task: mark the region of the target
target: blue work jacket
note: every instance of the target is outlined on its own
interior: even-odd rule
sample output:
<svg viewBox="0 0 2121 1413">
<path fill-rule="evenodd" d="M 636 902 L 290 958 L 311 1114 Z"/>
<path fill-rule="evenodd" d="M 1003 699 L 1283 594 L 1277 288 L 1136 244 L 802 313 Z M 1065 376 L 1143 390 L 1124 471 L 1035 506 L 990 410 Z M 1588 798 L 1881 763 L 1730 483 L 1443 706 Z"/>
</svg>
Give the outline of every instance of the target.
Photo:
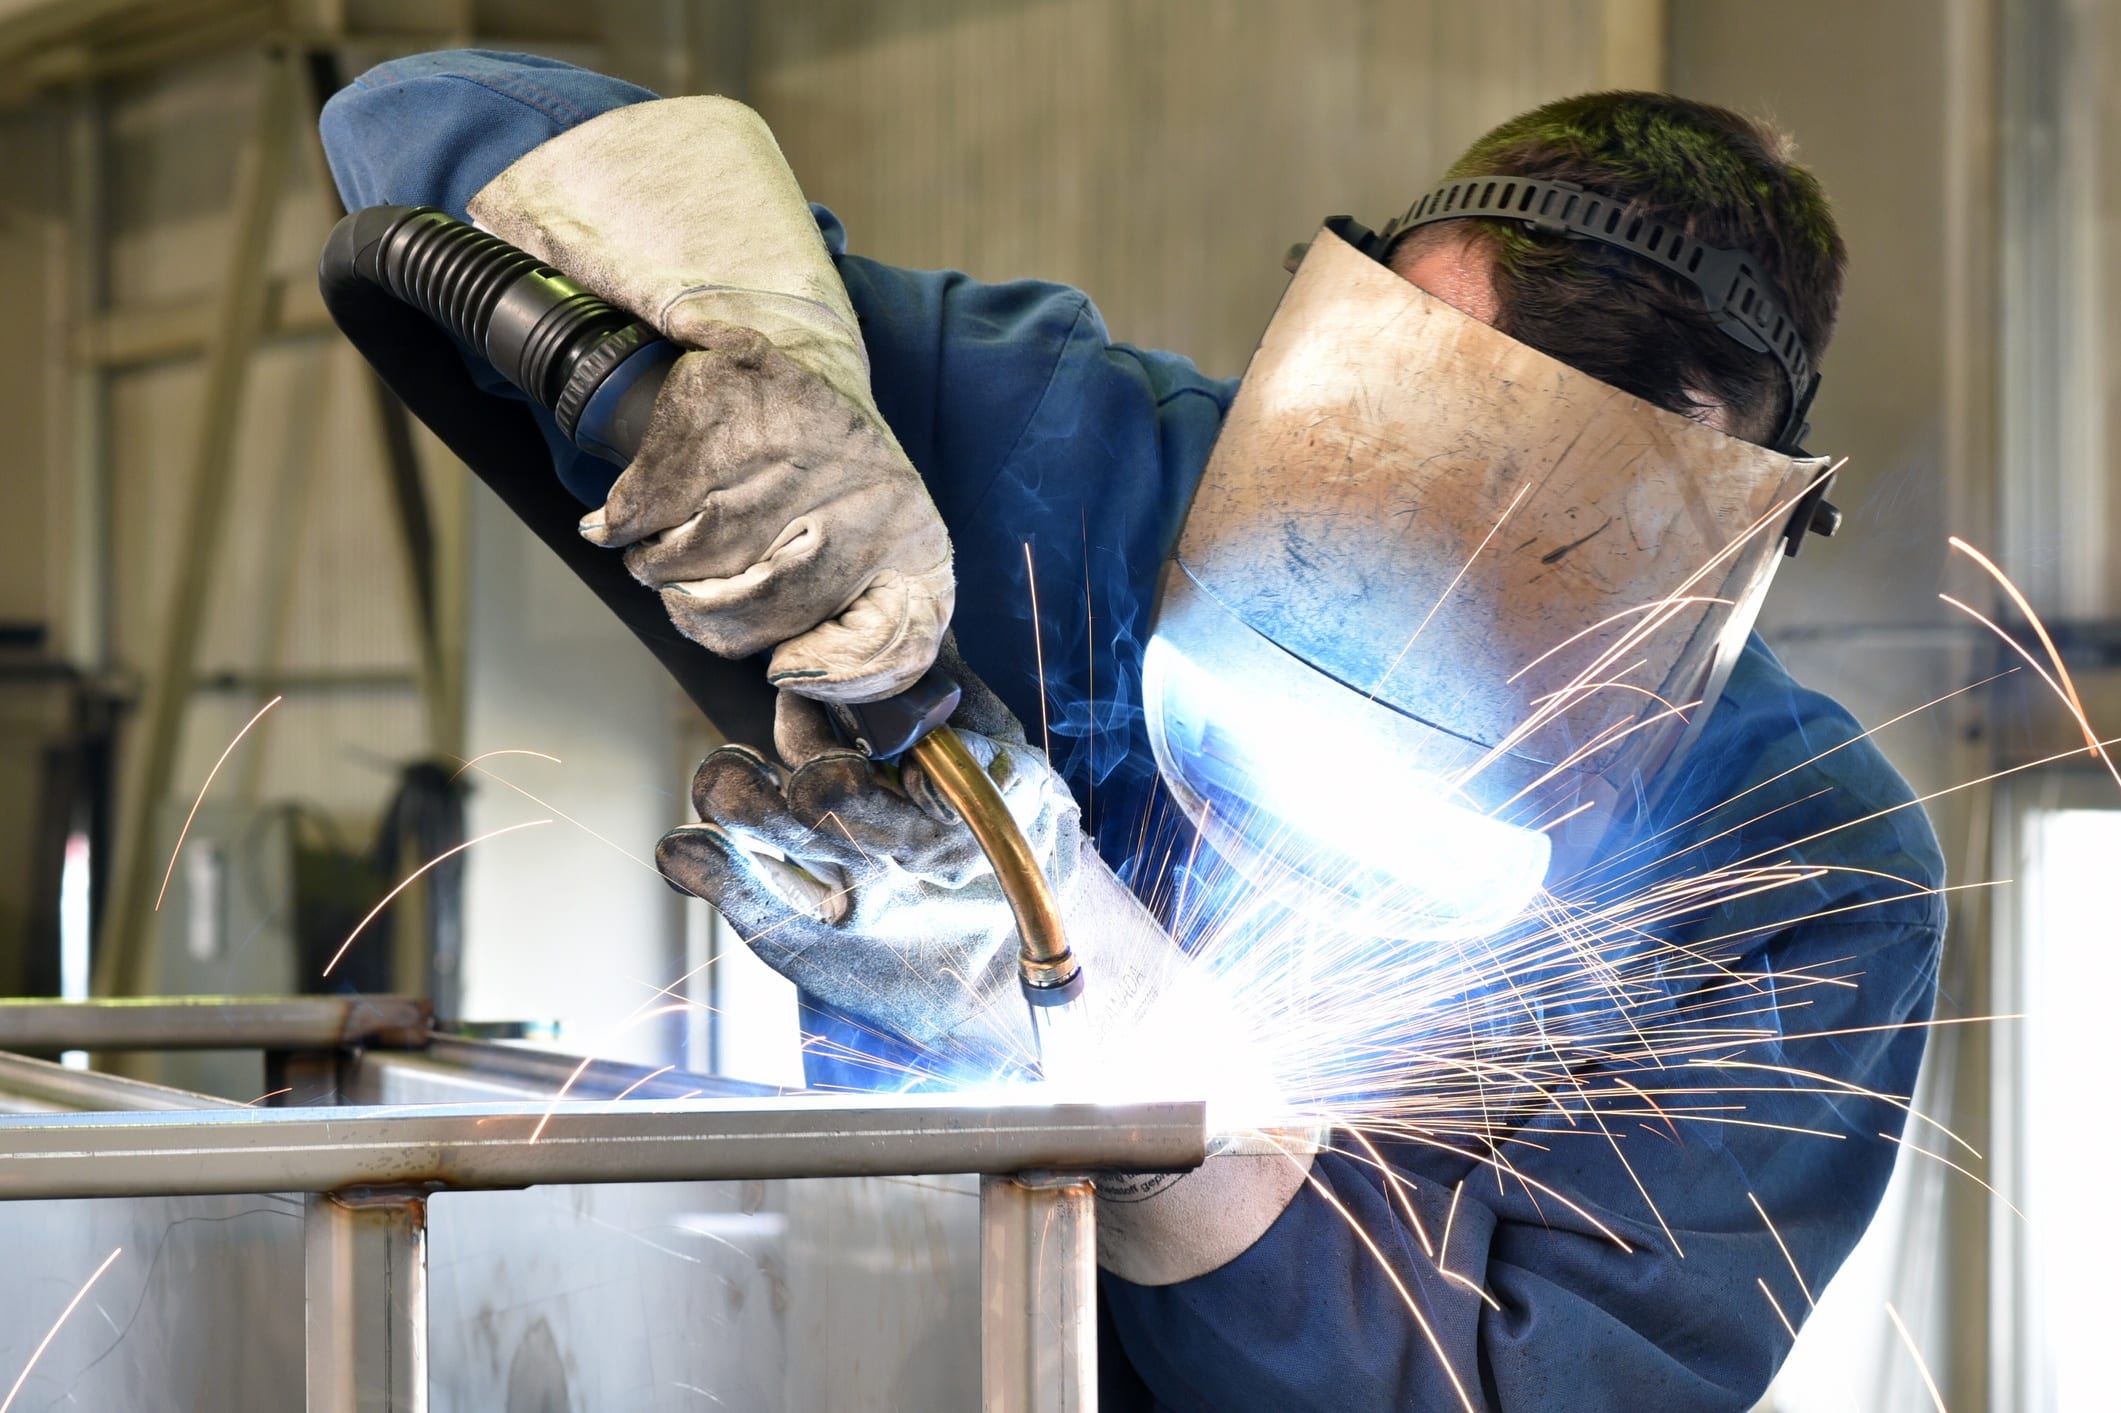
<svg viewBox="0 0 2121 1413">
<path fill-rule="evenodd" d="M 1824 1286 L 1871 1219 L 1893 1165 L 1903 1111 L 1873 1096 L 1911 1094 L 1930 1016 L 1943 929 L 1942 861 L 1932 830 L 1905 784 L 1838 704 L 1798 686 L 1755 638 L 1635 855 L 1673 878 L 1746 862 L 1798 865 L 1805 878 L 1670 924 L 1668 939 L 1726 959 L 1748 982 L 1714 989 L 1698 967 L 1673 967 L 1663 1006 L 1718 1009 L 1744 1037 L 1715 1052 L 1719 1065 L 1616 1059 L 1577 1076 L 1587 1096 L 1656 1089 L 1654 1108 L 1635 1097 L 1595 1124 L 1557 1114 L 1518 1129 L 1506 1181 L 1472 1157 L 1411 1139 L 1380 1154 L 1407 1183 L 1395 1197 L 1366 1155 L 1333 1150 L 1263 1238 L 1220 1270 L 1163 1288 L 1102 1279 L 1103 1397 L 1111 1409 L 1455 1409 L 1461 1399 L 1509 1411 L 1749 1409 L 1790 1345 L 1758 1281 L 1797 1319 L 1805 1302 L 1749 1195 L 1767 1211 L 1812 1291 Z M 817 218 L 863 326 L 878 405 L 927 484 L 953 537 L 960 588 L 955 627 L 966 661 L 1027 721 L 1048 719 L 1056 755 L 1108 859 L 1130 863 L 1156 786 L 1140 713 L 1140 652 L 1155 585 L 1237 384 L 1204 376 L 1182 357 L 1114 344 L 1086 296 L 1064 286 L 902 270 L 849 254 L 841 224 L 820 207 Z M 430 204 L 463 216 L 471 196 L 523 153 L 597 114 L 656 95 L 546 58 L 464 51 L 403 59 L 374 68 L 329 102 L 321 122 L 332 168 L 347 205 Z M 576 455 L 544 418 L 562 478 L 587 503 L 601 500 L 612 469 Z M 1432 1259 L 1406 1216 L 1409 1205 L 1432 1240 L 1449 1228 L 1449 1247 Z M 1025 545 L 1041 591 L 1035 641 Z"/>
</svg>

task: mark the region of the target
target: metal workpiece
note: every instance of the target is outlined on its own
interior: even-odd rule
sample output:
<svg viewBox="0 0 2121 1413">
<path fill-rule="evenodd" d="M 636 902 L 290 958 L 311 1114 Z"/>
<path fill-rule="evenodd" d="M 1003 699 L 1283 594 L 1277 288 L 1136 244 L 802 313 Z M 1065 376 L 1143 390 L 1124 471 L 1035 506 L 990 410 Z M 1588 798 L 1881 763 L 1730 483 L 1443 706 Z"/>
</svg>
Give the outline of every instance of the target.
<svg viewBox="0 0 2121 1413">
<path fill-rule="evenodd" d="M 428 1407 L 428 1304 L 426 1202 L 418 1193 L 387 1193 L 355 1199 L 319 1194 L 309 1196 L 304 1212 L 306 1413 L 425 1413 Z"/>
<path fill-rule="evenodd" d="M 1277 1156 L 1294 1157 L 1321 1153 L 1330 1149 L 1333 1130 L 1331 1125 L 1323 1122 L 1299 1127 L 1284 1127 L 1227 1131 L 1211 1134 L 1207 1147 L 1208 1156 Z"/>
<path fill-rule="evenodd" d="M 332 1050 L 361 1045 L 416 1047 L 426 1044 L 431 1017 L 430 1003 L 415 997 L 376 995 L 340 997 L 271 996 L 267 997 L 194 996 L 94 999 L 90 1000 L 0 999 L 0 1050 L 42 1052 L 70 1050 L 129 1051 L 217 1049 Z"/>
<path fill-rule="evenodd" d="M 988 1176 L 981 1184 L 982 1408 L 1009 1413 L 1096 1413 L 1097 1395 L 1095 1192 L 1088 1177 L 1079 1174 L 1038 1180 Z"/>
<path fill-rule="evenodd" d="M 664 1067 L 660 1069 L 615 1061 L 583 1061 L 575 1056 L 494 1043 L 438 1038 L 421 1051 L 372 1050 L 350 1058 L 343 1068 L 341 1103 L 395 1105 L 530 1099 L 548 1101 L 563 1093 L 571 1100 L 592 1101 L 626 1099 L 637 1102 L 679 1101 L 696 1098 L 773 1097 L 781 1092 L 777 1087 Z"/>
<path fill-rule="evenodd" d="M 52 1062 L 0 1052 L 0 1113 L 155 1112 L 231 1109 L 244 1107 L 231 1101 L 138 1080 L 93 1071 L 72 1069 Z"/>
<path fill-rule="evenodd" d="M 245 1378 L 286 1407 L 299 1381 L 305 1407 L 330 1413 L 425 1413 L 432 1393 L 428 1200 L 432 1194 L 554 1185 L 559 1191 L 539 1197 L 453 1197 L 442 1212 L 484 1215 L 495 1232 L 517 1232 L 507 1213 L 612 1200 L 675 1202 L 718 1246 L 742 1257 L 729 1274 L 740 1283 L 782 1281 L 790 1214 L 773 1192 L 870 1193 L 827 1219 L 837 1248 L 844 1219 L 890 1195 L 899 1226 L 909 1197 L 924 1203 L 925 1289 L 947 1288 L 960 1333 L 940 1347 L 927 1334 L 916 1406 L 979 1405 L 1002 1413 L 1090 1413 L 1096 1407 L 1095 1204 L 1088 1169 L 1164 1170 L 1197 1166 L 1210 1150 L 1205 1105 L 1052 1103 L 1033 1091 L 854 1099 L 800 1094 L 693 1097 L 695 1089 L 740 1086 L 674 1071 L 425 1035 L 425 1010 L 351 1014 L 345 1003 L 224 1001 L 84 1007 L 50 1003 L 10 1007 L 18 1036 L 69 1049 L 116 1016 L 143 1015 L 150 1022 L 124 1038 L 141 1046 L 249 1042 L 283 1057 L 327 1063 L 339 1100 L 312 1108 L 254 1108 L 96 1073 L 0 1054 L 0 1104 L 68 1111 L 0 1116 L 0 1200 L 131 1198 L 163 1205 L 217 1195 L 301 1193 L 302 1360 L 298 1366 L 284 1340 Z M 556 1337 L 548 1320 L 573 1307 L 540 1307 L 511 1343 L 510 1391 L 564 1389 L 569 1352 L 601 1348 L 604 1331 L 583 1311 Z M 378 1022 L 417 1023 L 428 1044 L 400 1051 L 328 1043 L 349 1032 L 379 1036 Z M 953 1256 L 937 1258 L 934 1202 L 963 1203 Z M 446 1287 L 447 1329 L 462 1333 L 467 1292 L 461 1278 Z M 933 1175 L 1015 1174 L 983 1177 L 979 1187 L 976 1284 L 967 1180 Z M 926 1177 L 914 1184 L 791 1183 L 777 1178 Z M 709 1188 L 637 1185 L 735 1181 L 743 1191 L 695 1208 Z M 651 1282 L 678 1300 L 689 1287 L 656 1265 Z M 441 1355 L 446 1368 L 463 1374 L 461 1338 Z M 966 1321 L 978 1309 L 980 1368 Z M 536 1262 L 487 1279 L 521 1282 Z M 708 1360 L 719 1379 L 743 1363 Z M 870 1257 L 864 1279 L 889 1274 Z"/>
<path fill-rule="evenodd" d="M 260 1109 L 154 1114 L 41 1114 L 0 1118 L 0 1199 L 344 1191 L 351 1189 L 507 1189 L 554 1183 L 650 1182 L 1121 1168 L 1132 1171 L 1185 1169 L 1205 1160 L 1205 1106 L 1195 1101 L 1100 1106 L 912 1096 L 847 1103 L 809 1100 L 701 1100 L 651 1105 L 626 1102 Z"/>
<path fill-rule="evenodd" d="M 994 785 L 954 731 L 944 725 L 911 746 L 910 755 L 957 810 L 993 868 L 1002 893 L 1010 905 L 1020 936 L 1019 978 L 1028 992 L 1066 992 L 1070 1000 L 1080 987 L 1082 972 L 1068 945 L 1058 904 L 1038 861 Z"/>
</svg>

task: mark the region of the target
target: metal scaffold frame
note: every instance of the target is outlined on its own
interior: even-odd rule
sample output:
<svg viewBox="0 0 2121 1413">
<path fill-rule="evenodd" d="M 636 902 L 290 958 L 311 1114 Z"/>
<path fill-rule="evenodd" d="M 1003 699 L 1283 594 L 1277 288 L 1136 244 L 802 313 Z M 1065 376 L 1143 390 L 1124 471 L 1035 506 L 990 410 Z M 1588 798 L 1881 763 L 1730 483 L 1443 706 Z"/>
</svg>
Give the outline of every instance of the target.
<svg viewBox="0 0 2121 1413">
<path fill-rule="evenodd" d="M 1096 1408 L 1094 1201 L 1087 1173 L 1096 1169 L 1177 1170 L 1199 1165 L 1207 1151 L 1204 1105 L 1194 1102 L 1103 1104 L 1031 1101 L 1018 1094 L 866 1097 L 775 1095 L 712 1079 L 408 1033 L 419 1003 L 396 999 L 183 1000 L 9 1004 L 0 1010 L 0 1037 L 30 1048 L 83 1048 L 127 1035 L 142 1048 L 208 1044 L 258 1047 L 282 1074 L 309 1077 L 316 1104 L 263 1108 L 0 1053 L 0 1125 L 0 1200 L 295 1192 L 305 1194 L 307 1406 L 311 1413 L 414 1413 L 427 1408 L 426 1206 L 435 1193 L 583 1184 L 981 1173 L 982 1406 L 1005 1413 L 1089 1413 Z M 555 1075 L 572 1076 L 563 1101 Z M 453 1102 L 398 1102 L 441 1095 Z"/>
</svg>

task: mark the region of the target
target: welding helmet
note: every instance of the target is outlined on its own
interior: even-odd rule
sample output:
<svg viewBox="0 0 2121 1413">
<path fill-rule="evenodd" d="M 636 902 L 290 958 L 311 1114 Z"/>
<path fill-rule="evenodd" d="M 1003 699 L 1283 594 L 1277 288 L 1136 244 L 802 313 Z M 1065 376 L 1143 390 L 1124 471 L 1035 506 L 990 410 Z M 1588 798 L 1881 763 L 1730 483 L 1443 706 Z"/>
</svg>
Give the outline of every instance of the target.
<svg viewBox="0 0 2121 1413">
<path fill-rule="evenodd" d="M 1503 927 L 1546 891 L 1566 897 L 1618 823 L 1648 804 L 1701 728 L 1747 636 L 1778 563 L 1808 528 L 1831 532 L 1827 462 L 1739 440 L 1587 376 L 1426 293 L 1382 263 L 1393 235 L 1448 200 L 1450 215 L 1505 215 L 1602 226 L 1615 209 L 1563 184 L 1478 179 L 1446 188 L 1379 236 L 1338 217 L 1309 244 L 1245 374 L 1164 574 L 1143 673 L 1148 732 L 1165 783 L 1218 855 L 1254 884 L 1349 927 L 1400 936 L 1474 935 Z M 1766 288 L 1742 261 L 1744 284 L 1719 282 L 1716 293 L 1792 374 L 1792 417 L 1777 442 L 1794 448 L 1815 379 Z M 1733 257 L 1658 231 L 1652 258 L 1722 274 Z"/>
</svg>

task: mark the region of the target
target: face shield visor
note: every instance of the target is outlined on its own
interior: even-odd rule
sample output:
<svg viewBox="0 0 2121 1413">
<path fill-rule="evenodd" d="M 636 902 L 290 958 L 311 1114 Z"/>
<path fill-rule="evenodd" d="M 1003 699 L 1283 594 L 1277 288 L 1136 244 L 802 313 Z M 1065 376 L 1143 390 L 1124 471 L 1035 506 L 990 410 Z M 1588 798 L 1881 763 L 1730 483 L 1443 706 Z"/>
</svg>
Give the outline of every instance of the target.
<svg viewBox="0 0 2121 1413">
<path fill-rule="evenodd" d="M 1586 886 L 1586 870 L 1616 823 L 1649 802 L 1712 708 L 1779 563 L 1786 525 L 1827 474 L 1825 461 L 1773 453 L 1657 407 L 1554 360 L 1431 296 L 1327 229 L 1311 245 L 1246 372 L 1166 572 L 1143 672 L 1149 735 L 1163 778 L 1212 848 L 1250 882 L 1331 923 L 1408 938 L 1496 931 L 1548 890 L 1564 897 Z"/>
</svg>

